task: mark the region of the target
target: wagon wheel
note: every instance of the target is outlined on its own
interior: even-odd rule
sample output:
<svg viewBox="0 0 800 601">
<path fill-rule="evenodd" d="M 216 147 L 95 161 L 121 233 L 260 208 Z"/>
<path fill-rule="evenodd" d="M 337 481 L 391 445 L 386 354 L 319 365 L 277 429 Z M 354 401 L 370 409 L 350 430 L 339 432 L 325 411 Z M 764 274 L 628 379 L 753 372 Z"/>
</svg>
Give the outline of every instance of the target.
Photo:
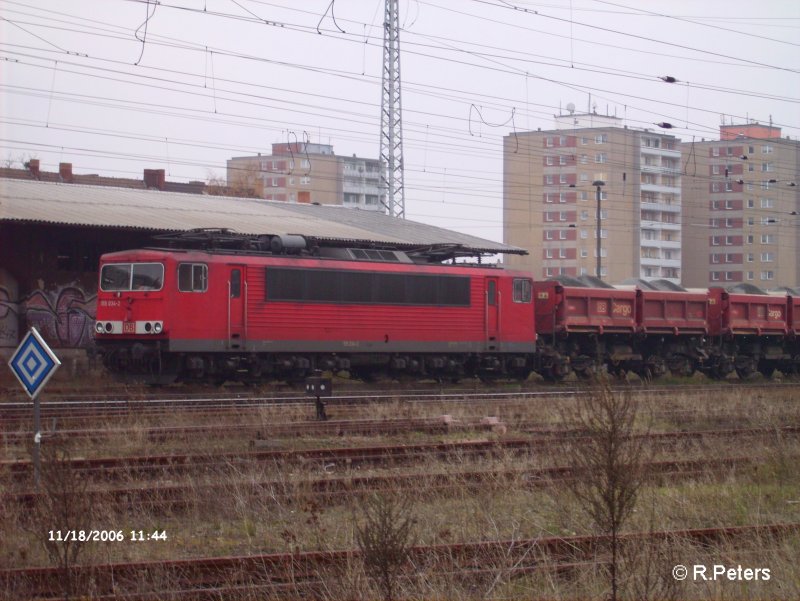
<svg viewBox="0 0 800 601">
<path fill-rule="evenodd" d="M 746 360 L 741 362 L 735 366 L 735 370 L 738 377 L 743 380 L 748 379 L 755 375 L 758 371 L 756 363 L 753 359 L 747 358 Z"/>
<path fill-rule="evenodd" d="M 775 366 L 771 363 L 763 362 L 759 365 L 758 370 L 764 378 L 771 378 L 775 371 Z"/>
<path fill-rule="evenodd" d="M 689 357 L 676 356 L 669 359 L 669 370 L 672 375 L 682 378 L 687 378 L 695 372 L 694 360 L 693 362 Z"/>
</svg>

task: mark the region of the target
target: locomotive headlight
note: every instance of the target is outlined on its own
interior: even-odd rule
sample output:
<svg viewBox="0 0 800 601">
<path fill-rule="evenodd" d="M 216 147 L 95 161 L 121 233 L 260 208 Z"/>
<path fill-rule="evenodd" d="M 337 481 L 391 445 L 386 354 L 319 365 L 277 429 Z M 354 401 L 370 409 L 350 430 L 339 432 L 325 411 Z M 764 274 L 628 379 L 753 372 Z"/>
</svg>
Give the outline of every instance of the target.
<svg viewBox="0 0 800 601">
<path fill-rule="evenodd" d="M 159 334 L 162 332 L 163 328 L 162 322 L 155 322 L 153 326 L 153 331 L 155 334 Z"/>
<path fill-rule="evenodd" d="M 95 331 L 100 334 L 104 332 L 104 326 L 101 322 L 97 321 L 95 325 Z"/>
</svg>

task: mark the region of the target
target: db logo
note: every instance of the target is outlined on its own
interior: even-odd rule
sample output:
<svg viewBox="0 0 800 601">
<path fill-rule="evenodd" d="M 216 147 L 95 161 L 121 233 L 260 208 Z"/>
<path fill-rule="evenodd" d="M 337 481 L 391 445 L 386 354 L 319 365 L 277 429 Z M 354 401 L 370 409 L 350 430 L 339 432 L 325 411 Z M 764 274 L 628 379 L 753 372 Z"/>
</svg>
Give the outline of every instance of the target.
<svg viewBox="0 0 800 601">
<path fill-rule="evenodd" d="M 782 311 L 779 309 L 770 309 L 768 313 L 768 317 L 771 319 L 782 319 Z"/>
<path fill-rule="evenodd" d="M 547 292 L 541 292 L 537 293 L 537 298 L 541 300 L 545 300 L 549 298 L 549 293 Z"/>
<path fill-rule="evenodd" d="M 136 333 L 135 332 L 135 323 L 131 322 L 124 322 L 123 327 L 123 333 L 128 334 Z"/>
</svg>

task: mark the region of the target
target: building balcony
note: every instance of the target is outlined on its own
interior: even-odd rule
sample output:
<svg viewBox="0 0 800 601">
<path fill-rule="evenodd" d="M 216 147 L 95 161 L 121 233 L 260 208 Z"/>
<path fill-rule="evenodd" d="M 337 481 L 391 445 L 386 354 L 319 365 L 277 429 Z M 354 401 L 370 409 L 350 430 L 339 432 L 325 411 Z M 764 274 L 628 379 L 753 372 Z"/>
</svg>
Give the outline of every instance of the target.
<svg viewBox="0 0 800 601">
<path fill-rule="evenodd" d="M 641 266 L 654 267 L 679 268 L 681 267 L 681 259 L 670 259 L 646 257 L 641 257 L 640 262 Z"/>
<path fill-rule="evenodd" d="M 674 194 L 678 195 L 681 193 L 681 189 L 680 185 L 676 186 L 669 186 L 658 184 L 646 183 L 642 182 L 640 185 L 641 192 L 650 192 L 670 194 Z"/>
<path fill-rule="evenodd" d="M 643 229 L 665 230 L 676 231 L 681 231 L 681 224 L 673 222 L 665 222 L 652 220 L 648 220 L 642 219 L 639 226 Z"/>
</svg>

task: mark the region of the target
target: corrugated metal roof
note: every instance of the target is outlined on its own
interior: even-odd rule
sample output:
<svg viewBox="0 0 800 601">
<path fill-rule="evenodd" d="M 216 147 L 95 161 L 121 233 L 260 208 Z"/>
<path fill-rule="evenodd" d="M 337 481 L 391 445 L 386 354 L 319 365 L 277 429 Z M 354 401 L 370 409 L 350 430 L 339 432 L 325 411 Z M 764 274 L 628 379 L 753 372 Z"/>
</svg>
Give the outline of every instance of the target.
<svg viewBox="0 0 800 601">
<path fill-rule="evenodd" d="M 299 234 L 337 242 L 355 241 L 391 245 L 400 247 L 454 244 L 475 251 L 495 253 L 526 253 L 522 249 L 433 226 L 390 217 L 379 212 L 363 211 L 343 207 L 285 203 L 246 198 L 197 195 L 180 193 L 8 179 L 0 179 L 0 221 L 17 221 L 104 227 L 132 228 L 164 232 L 173 231 L 186 231 L 198 228 L 227 228 L 242 234 Z"/>
</svg>

